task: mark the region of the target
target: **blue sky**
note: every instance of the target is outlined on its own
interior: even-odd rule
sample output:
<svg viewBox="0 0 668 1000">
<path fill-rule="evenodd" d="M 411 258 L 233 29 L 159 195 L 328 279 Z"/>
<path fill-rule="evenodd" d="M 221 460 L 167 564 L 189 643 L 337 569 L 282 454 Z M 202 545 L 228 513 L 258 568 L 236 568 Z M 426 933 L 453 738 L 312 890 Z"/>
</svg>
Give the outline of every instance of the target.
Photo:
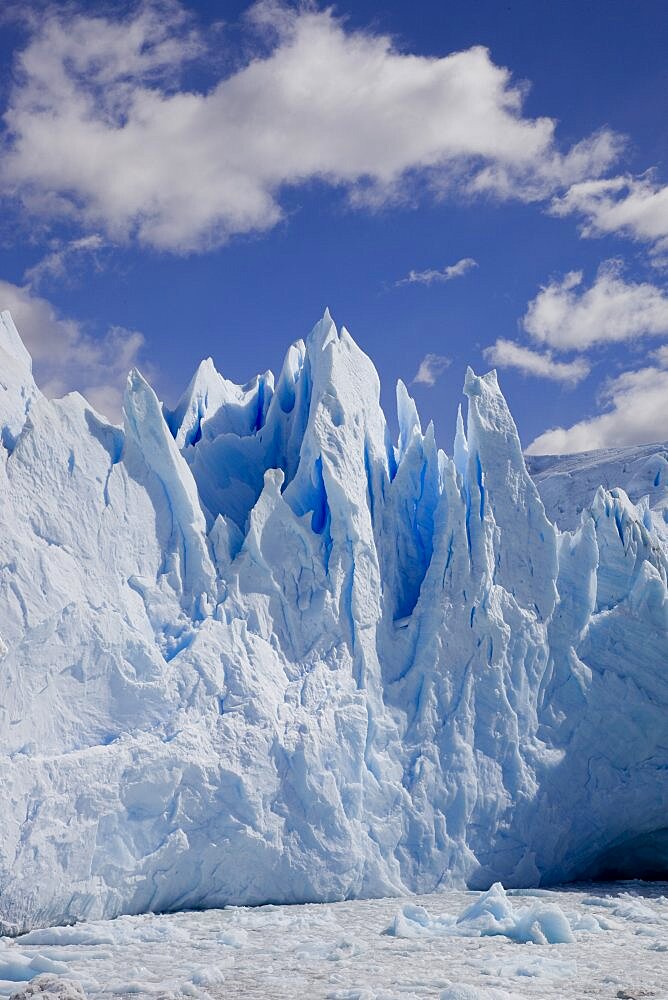
<svg viewBox="0 0 668 1000">
<path fill-rule="evenodd" d="M 77 388 L 117 420 L 126 369 L 135 363 L 151 378 L 160 396 L 172 405 L 201 358 L 211 355 L 222 373 L 240 383 L 269 366 L 276 371 L 290 342 L 307 333 L 326 305 L 376 362 L 383 387 L 383 403 L 392 421 L 396 378 L 411 384 L 423 420 L 435 419 L 439 442 L 449 450 L 466 364 L 483 371 L 495 365 L 525 445 L 534 452 L 564 452 L 668 438 L 668 113 L 668 19 L 661 1 L 441 2 L 284 5 L 279 3 L 7 4 L 0 27 L 3 118 L 0 169 L 0 308 L 10 308 L 35 360 L 37 378 L 51 395 Z"/>
</svg>

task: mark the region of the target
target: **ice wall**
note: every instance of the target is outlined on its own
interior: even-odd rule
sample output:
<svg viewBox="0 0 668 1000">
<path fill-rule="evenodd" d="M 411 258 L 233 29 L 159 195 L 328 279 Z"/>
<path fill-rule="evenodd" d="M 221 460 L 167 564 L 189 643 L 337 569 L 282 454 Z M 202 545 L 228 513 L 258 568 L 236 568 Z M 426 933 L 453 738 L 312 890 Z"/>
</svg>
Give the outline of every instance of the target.
<svg viewBox="0 0 668 1000">
<path fill-rule="evenodd" d="M 466 376 L 467 421 L 458 420 L 452 459 L 437 448 L 431 425 L 425 432 L 403 383 L 398 386 L 399 441 L 393 445 L 379 404 L 379 380 L 371 362 L 327 313 L 306 340 L 291 346 L 277 381 L 267 372 L 242 388 L 226 380 L 204 361 L 174 411 L 165 410 L 138 371 L 128 376 L 124 428 L 111 426 L 77 394 L 49 402 L 33 382 L 29 359 L 7 312 L 0 321 L 0 733 L 2 808 L 0 815 L 0 919 L 5 930 L 139 911 L 222 904 L 324 900 L 431 890 L 443 885 L 531 885 L 574 877 L 612 859 L 641 855 L 664 865 L 668 804 L 668 554 L 661 449 L 645 457 L 654 470 L 650 500 L 635 495 L 648 470 L 633 462 L 632 503 L 621 488 L 591 490 L 596 462 L 589 457 L 580 487 L 573 464 L 559 514 L 571 531 L 553 525 L 523 459 L 518 434 L 494 374 Z M 559 476 L 558 463 L 545 461 L 541 483 Z"/>
</svg>

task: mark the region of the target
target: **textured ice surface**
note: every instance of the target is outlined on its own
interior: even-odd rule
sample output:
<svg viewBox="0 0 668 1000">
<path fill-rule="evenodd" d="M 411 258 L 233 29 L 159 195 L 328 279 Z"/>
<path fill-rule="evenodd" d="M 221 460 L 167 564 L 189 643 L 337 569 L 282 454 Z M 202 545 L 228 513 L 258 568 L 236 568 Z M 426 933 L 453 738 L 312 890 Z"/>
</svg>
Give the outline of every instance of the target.
<svg viewBox="0 0 668 1000">
<path fill-rule="evenodd" d="M 548 944 L 571 943 L 575 940 L 571 924 L 559 906 L 553 903 L 534 902 L 522 907 L 513 907 L 501 883 L 495 883 L 457 917 L 447 917 L 432 918 L 424 908 L 413 904 L 405 904 L 397 913 L 386 933 L 396 937 L 410 938 L 424 936 L 503 936 L 522 943 Z"/>
<path fill-rule="evenodd" d="M 61 974 L 40 974 L 30 983 L 0 983 L 0 997 L 12 992 L 26 998 L 29 987 L 48 983 L 52 990 L 43 1000 L 80 1000 L 74 982 L 90 1000 L 123 996 L 172 998 L 193 997 L 202 1000 L 269 1000 L 361 1000 L 504 1000 L 529 997 L 538 1000 L 580 1000 L 587 997 L 667 1000 L 668 992 L 668 884 L 624 883 L 573 887 L 567 891 L 525 890 L 504 894 L 500 887 L 484 895 L 448 890 L 402 902 L 401 912 L 411 908 L 421 916 L 422 932 L 393 937 L 383 931 L 397 917 L 398 899 L 359 900 L 340 903 L 213 910 L 165 915 L 124 916 L 114 920 L 43 929 L 3 943 L 5 950 L 30 963 L 36 955 L 63 967 Z M 522 935 L 497 932 L 500 922 L 506 931 L 527 926 L 527 912 L 544 928 L 548 912 L 569 928 L 568 940 L 555 943 L 524 942 Z"/>
<path fill-rule="evenodd" d="M 572 530 L 577 526 L 582 511 L 590 505 L 599 486 L 610 489 L 622 486 L 629 497 L 635 504 L 647 496 L 649 509 L 665 523 L 668 504 L 668 442 L 655 444 L 608 449 L 565 456 L 529 456 L 527 460 L 528 469 L 538 486 L 548 514 L 560 527 Z"/>
<path fill-rule="evenodd" d="M 374 365 L 328 315 L 289 352 L 278 380 L 268 373 L 239 388 L 204 362 L 175 409 L 167 413 L 139 372 L 128 376 L 124 428 L 111 426 L 77 393 L 51 402 L 36 389 L 25 350 L 6 312 L 0 327 L 0 633 L 0 918 L 6 934 L 56 923 L 190 907 L 332 900 L 430 891 L 448 886 L 536 886 L 587 874 L 649 874 L 668 869 L 668 565 L 662 448 L 605 460 L 607 473 L 598 478 L 596 458 L 544 461 L 536 475 L 552 513 L 551 486 L 568 469 L 559 518 L 573 518 L 563 533 L 548 518 L 494 373 L 466 376 L 467 421 L 458 420 L 453 459 L 439 450 L 402 384 L 398 385 L 399 441 L 389 441 Z M 623 492 L 625 467 L 632 470 L 632 500 Z"/>
</svg>

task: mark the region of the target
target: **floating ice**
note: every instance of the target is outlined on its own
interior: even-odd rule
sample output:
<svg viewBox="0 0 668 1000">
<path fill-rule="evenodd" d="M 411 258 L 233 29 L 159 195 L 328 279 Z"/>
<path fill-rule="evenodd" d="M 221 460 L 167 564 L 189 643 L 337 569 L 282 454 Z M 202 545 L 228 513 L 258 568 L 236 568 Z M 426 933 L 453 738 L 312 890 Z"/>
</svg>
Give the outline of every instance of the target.
<svg viewBox="0 0 668 1000">
<path fill-rule="evenodd" d="M 48 984 L 47 1000 L 80 1000 L 71 984 L 78 983 L 89 1000 L 104 1000 L 116 996 L 195 998 L 300 997 L 366 997 L 370 1000 L 435 997 L 517 1000 L 521 997 L 562 1000 L 585 996 L 664 995 L 666 961 L 665 946 L 668 921 L 668 883 L 622 883 L 597 887 L 607 894 L 595 900 L 581 889 L 545 890 L 484 894 L 448 889 L 403 900 L 421 920 L 423 932 L 407 939 L 379 933 L 397 911 L 397 899 L 353 900 L 339 903 L 239 908 L 121 917 L 114 920 L 43 929 L 2 943 L 26 961 L 24 975 L 34 976 L 30 983 L 0 982 L 0 996 L 16 994 L 24 1000 Z M 456 921 L 478 901 L 477 916 L 495 910 L 503 921 L 534 905 L 559 907 L 574 932 L 575 941 L 548 945 L 520 942 L 498 933 L 484 935 Z M 579 926 L 580 920 L 608 914 L 634 900 L 653 920 L 639 923 L 637 909 L 615 916 L 611 934 Z M 35 975 L 29 963 L 37 954 L 59 964 L 66 972 Z M 424 933 L 424 922 L 430 923 L 439 933 Z"/>
<path fill-rule="evenodd" d="M 386 933 L 398 937 L 409 938 L 423 936 L 503 936 L 519 942 L 532 942 L 536 944 L 557 944 L 572 943 L 575 939 L 569 920 L 557 904 L 536 901 L 524 906 L 513 907 L 501 884 L 497 882 L 456 918 L 449 916 L 431 917 L 424 908 L 410 904 L 404 905 L 397 913 L 391 926 Z"/>
<path fill-rule="evenodd" d="M 524 906 L 513 908 L 500 883 L 495 883 L 490 889 L 471 905 L 457 920 L 457 928 L 478 932 L 480 936 L 501 935 L 519 942 L 532 942 L 538 944 L 557 944 L 572 943 L 575 939 L 568 919 L 557 904 L 544 902 L 539 900 Z"/>
</svg>

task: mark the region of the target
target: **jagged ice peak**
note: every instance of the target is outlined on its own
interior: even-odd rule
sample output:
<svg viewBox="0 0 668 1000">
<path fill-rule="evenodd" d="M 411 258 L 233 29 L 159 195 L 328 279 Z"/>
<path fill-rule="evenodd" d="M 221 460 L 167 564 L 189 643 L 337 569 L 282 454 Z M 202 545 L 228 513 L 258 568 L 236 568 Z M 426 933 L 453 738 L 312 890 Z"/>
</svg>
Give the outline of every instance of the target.
<svg viewBox="0 0 668 1000">
<path fill-rule="evenodd" d="M 668 869 L 668 563 L 665 447 L 560 460 L 531 460 L 537 481 L 528 473 L 516 428 L 494 374 L 465 376 L 466 420 L 458 413 L 452 458 L 437 448 L 432 424 L 424 431 L 404 383 L 397 384 L 398 442 L 390 441 L 373 363 L 327 312 L 308 337 L 290 347 L 277 380 L 268 371 L 241 387 L 225 379 L 207 358 L 172 411 L 163 406 L 139 371 L 128 375 L 122 429 L 107 422 L 77 393 L 49 401 L 34 383 L 29 356 L 7 312 L 0 315 L 0 632 L 0 742 L 5 790 L 0 825 L 0 919 L 5 930 L 125 913 L 228 904 L 337 899 L 431 890 L 444 885 L 538 885 L 610 870 L 635 875 Z"/>
</svg>

